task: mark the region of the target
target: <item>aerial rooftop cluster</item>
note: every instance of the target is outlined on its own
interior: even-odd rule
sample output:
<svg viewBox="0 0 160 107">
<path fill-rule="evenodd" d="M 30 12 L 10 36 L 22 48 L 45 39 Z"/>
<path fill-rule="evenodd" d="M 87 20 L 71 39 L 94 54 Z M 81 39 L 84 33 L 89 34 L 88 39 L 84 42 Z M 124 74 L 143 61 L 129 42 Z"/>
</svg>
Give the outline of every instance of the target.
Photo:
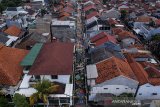
<svg viewBox="0 0 160 107">
<path fill-rule="evenodd" d="M 1 4 L 4 7 L 1 9 L 0 20 L 0 107 L 7 107 L 14 106 L 21 107 L 26 107 L 38 105 L 53 106 L 66 106 L 81 107 L 104 106 L 112 104 L 111 100 L 115 98 L 122 100 L 124 98 L 131 99 L 137 101 L 137 104 L 142 106 L 147 104 L 156 106 L 159 104 L 160 94 L 160 67 L 159 63 L 160 57 L 160 0 L 76 0 L 24 0 L 15 2 L 15 4 L 2 1 Z M 1 101 L 5 101 L 6 105 L 1 106 Z M 124 105 L 129 107 L 133 105 L 128 103 Z"/>
</svg>

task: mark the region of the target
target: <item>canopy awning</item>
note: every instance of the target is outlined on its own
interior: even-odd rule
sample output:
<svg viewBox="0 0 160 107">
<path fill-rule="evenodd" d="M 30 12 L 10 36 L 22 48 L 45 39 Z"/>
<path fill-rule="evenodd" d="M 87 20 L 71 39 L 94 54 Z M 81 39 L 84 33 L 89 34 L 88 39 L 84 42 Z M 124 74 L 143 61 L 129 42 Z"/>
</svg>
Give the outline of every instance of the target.
<svg viewBox="0 0 160 107">
<path fill-rule="evenodd" d="M 33 46 L 33 47 L 23 60 L 22 59 L 21 65 L 24 66 L 29 66 L 33 65 L 33 64 L 41 49 L 43 45 L 43 43 L 38 43 Z"/>
</svg>

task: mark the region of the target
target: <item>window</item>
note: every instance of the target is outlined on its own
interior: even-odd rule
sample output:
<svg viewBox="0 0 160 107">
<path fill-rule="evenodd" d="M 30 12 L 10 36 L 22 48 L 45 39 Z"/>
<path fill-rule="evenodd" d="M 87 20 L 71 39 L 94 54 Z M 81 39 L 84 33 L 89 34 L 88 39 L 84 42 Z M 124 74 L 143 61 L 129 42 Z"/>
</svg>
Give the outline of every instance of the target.
<svg viewBox="0 0 160 107">
<path fill-rule="evenodd" d="M 31 46 L 26 46 L 26 49 L 29 50 L 33 47 Z"/>
<path fill-rule="evenodd" d="M 56 75 L 51 75 L 51 79 L 58 79 L 58 76 Z"/>
<path fill-rule="evenodd" d="M 99 30 L 109 30 L 109 27 L 103 26 L 104 27 L 99 27 Z"/>
<path fill-rule="evenodd" d="M 115 88 L 118 89 L 120 88 Z"/>
<path fill-rule="evenodd" d="M 152 93 L 152 95 L 157 95 L 157 93 Z"/>
<path fill-rule="evenodd" d="M 109 88 L 104 88 L 106 90 Z"/>
<path fill-rule="evenodd" d="M 29 70 L 31 67 L 32 66 L 27 66 L 26 65 L 25 70 Z"/>
<path fill-rule="evenodd" d="M 142 93 L 139 93 L 139 95 L 142 95 Z"/>
<path fill-rule="evenodd" d="M 124 88 L 127 89 L 129 88 Z"/>
<path fill-rule="evenodd" d="M 40 80 L 40 76 L 38 75 L 34 77 L 36 78 L 34 79 L 36 79 Z"/>
</svg>

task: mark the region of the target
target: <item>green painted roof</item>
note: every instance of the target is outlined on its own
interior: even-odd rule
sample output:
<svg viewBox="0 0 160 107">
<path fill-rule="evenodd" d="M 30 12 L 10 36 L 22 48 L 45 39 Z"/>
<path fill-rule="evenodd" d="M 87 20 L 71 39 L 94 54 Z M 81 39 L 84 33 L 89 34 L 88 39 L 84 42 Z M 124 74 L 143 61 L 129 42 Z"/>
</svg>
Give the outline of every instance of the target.
<svg viewBox="0 0 160 107">
<path fill-rule="evenodd" d="M 41 49 L 43 45 L 43 43 L 38 43 L 34 45 L 30 51 L 25 57 L 22 61 L 21 64 L 23 66 L 29 66 L 33 65 L 34 62 Z"/>
</svg>

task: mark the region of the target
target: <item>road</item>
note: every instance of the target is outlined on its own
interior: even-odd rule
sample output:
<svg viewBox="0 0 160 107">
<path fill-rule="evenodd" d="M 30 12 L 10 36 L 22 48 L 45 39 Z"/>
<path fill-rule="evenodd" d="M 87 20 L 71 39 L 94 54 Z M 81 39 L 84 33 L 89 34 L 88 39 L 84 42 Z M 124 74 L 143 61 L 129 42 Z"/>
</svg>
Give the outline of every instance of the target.
<svg viewBox="0 0 160 107">
<path fill-rule="evenodd" d="M 86 63 L 85 56 L 85 52 L 84 48 L 82 44 L 83 44 L 83 26 L 81 18 L 81 14 L 80 7 L 82 7 L 78 4 L 77 10 L 77 14 L 76 27 L 77 27 L 76 32 L 77 36 L 76 45 L 76 55 L 75 53 L 76 57 L 75 65 L 74 78 L 74 93 L 75 91 L 74 96 L 75 96 L 74 103 L 75 104 L 74 107 L 87 107 L 87 98 L 86 93 L 87 89 L 86 78 L 86 67 L 85 69 Z"/>
</svg>

